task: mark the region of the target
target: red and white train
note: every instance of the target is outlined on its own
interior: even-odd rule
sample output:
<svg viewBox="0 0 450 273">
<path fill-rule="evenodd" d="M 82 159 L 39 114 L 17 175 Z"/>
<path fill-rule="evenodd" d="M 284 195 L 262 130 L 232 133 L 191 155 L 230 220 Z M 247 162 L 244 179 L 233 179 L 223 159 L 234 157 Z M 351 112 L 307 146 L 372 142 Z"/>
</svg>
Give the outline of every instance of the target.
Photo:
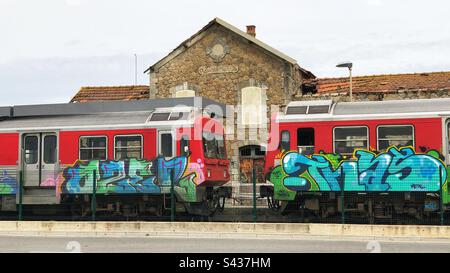
<svg viewBox="0 0 450 273">
<path fill-rule="evenodd" d="M 161 99 L 138 101 L 58 104 L 4 107 L 0 108 L 0 194 L 2 211 L 15 210 L 18 202 L 31 208 L 50 207 L 64 207 L 76 215 L 86 215 L 90 212 L 92 196 L 95 192 L 98 211 L 128 216 L 163 213 L 167 209 L 172 188 L 179 203 L 184 204 L 187 211 L 193 214 L 210 214 L 224 205 L 223 199 L 231 196 L 231 188 L 222 186 L 229 181 L 229 161 L 226 155 L 224 130 L 220 120 L 224 106 L 207 98 L 193 98 Z"/>
<path fill-rule="evenodd" d="M 448 174 L 447 167 L 450 162 L 450 99 L 425 99 L 370 102 L 297 101 L 289 103 L 283 113 L 279 113 L 272 118 L 270 141 L 273 149 L 267 149 L 265 169 L 266 176 L 273 186 L 261 186 L 261 196 L 269 198 L 271 208 L 282 209 L 293 205 L 294 209 L 308 211 L 317 216 L 323 217 L 332 216 L 342 211 L 342 200 L 338 196 L 345 196 L 345 210 L 348 215 L 361 215 L 371 218 L 391 218 L 401 215 L 408 215 L 418 218 L 450 208 L 450 196 L 448 192 Z"/>
</svg>

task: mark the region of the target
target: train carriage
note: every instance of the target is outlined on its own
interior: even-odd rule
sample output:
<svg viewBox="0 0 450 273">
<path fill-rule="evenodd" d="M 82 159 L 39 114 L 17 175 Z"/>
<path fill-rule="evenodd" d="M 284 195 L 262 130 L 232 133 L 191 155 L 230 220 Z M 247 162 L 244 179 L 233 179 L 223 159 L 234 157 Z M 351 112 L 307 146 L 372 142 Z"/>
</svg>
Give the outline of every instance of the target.
<svg viewBox="0 0 450 273">
<path fill-rule="evenodd" d="M 291 208 L 309 212 L 316 217 L 324 218 L 339 214 L 344 206 L 346 214 L 355 216 L 362 215 L 372 220 L 376 218 L 394 219 L 403 216 L 412 217 L 420 219 L 450 208 L 450 197 L 448 193 L 448 165 L 450 161 L 449 145 L 450 123 L 450 99 L 420 99 L 412 100 L 368 102 L 296 101 L 288 104 L 284 112 L 273 116 L 265 166 L 266 177 L 274 186 L 261 186 L 261 196 L 269 198 L 269 206 L 276 210 Z M 340 197 L 345 198 L 345 202 Z"/>
<path fill-rule="evenodd" d="M 209 215 L 218 209 L 223 209 L 224 199 L 231 196 L 231 189 L 224 186 L 229 180 L 229 164 L 224 143 L 224 132 L 221 120 L 224 106 L 214 101 L 199 97 L 194 98 L 162 99 L 122 102 L 77 103 L 4 107 L 0 109 L 0 197 L 3 211 L 14 210 L 19 202 L 31 208 L 50 207 L 61 207 L 69 209 L 73 215 L 86 215 L 90 213 L 91 199 L 95 192 L 98 211 L 128 216 L 152 214 L 160 215 L 170 203 L 168 199 L 172 188 L 178 203 L 183 204 L 189 214 Z"/>
</svg>

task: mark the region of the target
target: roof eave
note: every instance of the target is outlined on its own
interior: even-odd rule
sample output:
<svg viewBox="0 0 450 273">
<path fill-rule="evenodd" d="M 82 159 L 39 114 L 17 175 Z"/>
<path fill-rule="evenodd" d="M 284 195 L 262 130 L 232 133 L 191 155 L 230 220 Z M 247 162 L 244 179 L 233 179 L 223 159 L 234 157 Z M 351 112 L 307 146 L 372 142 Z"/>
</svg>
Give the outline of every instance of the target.
<svg viewBox="0 0 450 273">
<path fill-rule="evenodd" d="M 156 67 L 182 47 L 189 47 L 188 43 L 195 39 L 197 36 L 213 25 L 217 24 L 227 29 L 262 48 L 267 51 L 293 65 L 298 65 L 297 61 L 276 49 L 266 44 L 252 36 L 219 18 L 216 17 L 200 30 L 189 38 L 184 41 L 167 55 L 151 66 L 144 71 L 144 73 L 156 71 L 155 70 Z M 315 77 L 312 73 L 308 71 L 303 69 L 307 74 L 311 74 L 314 78 Z"/>
</svg>

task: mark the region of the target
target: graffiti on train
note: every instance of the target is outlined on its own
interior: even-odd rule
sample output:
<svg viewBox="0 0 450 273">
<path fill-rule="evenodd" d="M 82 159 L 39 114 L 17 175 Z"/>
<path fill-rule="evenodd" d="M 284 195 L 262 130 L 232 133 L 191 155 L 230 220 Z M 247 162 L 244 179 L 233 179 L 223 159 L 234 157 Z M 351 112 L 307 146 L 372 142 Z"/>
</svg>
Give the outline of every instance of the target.
<svg viewBox="0 0 450 273">
<path fill-rule="evenodd" d="M 170 170 L 174 170 L 173 175 L 175 190 L 186 201 L 195 201 L 196 196 L 195 193 L 196 186 L 202 183 L 204 179 L 201 169 L 203 165 L 189 163 L 189 158 L 182 156 L 167 160 L 161 157 L 150 161 L 137 159 L 129 159 L 114 161 L 110 160 L 104 161 L 97 160 L 85 161 L 78 161 L 71 166 L 65 168 L 57 180 L 57 184 L 58 192 L 64 194 L 87 193 L 92 193 L 93 189 L 94 175 L 95 170 L 96 182 L 96 192 L 100 194 L 115 194 L 140 193 L 157 194 L 167 192 L 171 186 Z"/>
<path fill-rule="evenodd" d="M 445 183 L 447 178 L 447 171 L 441 155 L 437 151 L 433 150 L 423 153 L 416 153 L 412 147 L 389 147 L 387 151 L 378 153 L 362 149 L 355 150 L 352 158 L 343 160 L 343 156 L 336 154 L 328 154 L 322 153 L 306 156 L 296 152 L 288 152 L 282 156 L 281 165 L 274 168 L 270 175 L 270 180 L 274 184 L 275 196 L 280 199 L 293 200 L 297 191 L 340 191 L 342 184 L 345 191 L 371 191 L 375 192 L 398 191 L 411 191 L 434 192 L 439 191 L 441 185 Z"/>
<path fill-rule="evenodd" d="M 8 171 L 4 170 L 3 170 L 0 175 L 0 194 L 16 194 L 17 190 L 17 181 L 16 177 L 9 174 Z"/>
</svg>

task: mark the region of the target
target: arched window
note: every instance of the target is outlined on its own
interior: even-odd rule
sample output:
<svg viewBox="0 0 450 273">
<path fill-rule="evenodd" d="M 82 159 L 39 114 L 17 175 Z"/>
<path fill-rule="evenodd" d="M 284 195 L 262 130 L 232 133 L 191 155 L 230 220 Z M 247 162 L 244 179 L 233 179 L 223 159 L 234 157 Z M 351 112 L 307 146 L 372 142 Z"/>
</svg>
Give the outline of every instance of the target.
<svg viewBox="0 0 450 273">
<path fill-rule="evenodd" d="M 180 90 L 175 92 L 175 96 L 176 98 L 189 97 L 195 97 L 195 91 L 193 90 Z"/>
<path fill-rule="evenodd" d="M 241 90 L 241 96 L 242 118 L 241 122 L 245 125 L 257 125 L 262 124 L 263 120 L 263 114 L 264 106 L 265 102 L 263 102 L 263 91 L 261 87 L 256 87 L 250 86 L 252 87 L 246 87 Z"/>
</svg>

